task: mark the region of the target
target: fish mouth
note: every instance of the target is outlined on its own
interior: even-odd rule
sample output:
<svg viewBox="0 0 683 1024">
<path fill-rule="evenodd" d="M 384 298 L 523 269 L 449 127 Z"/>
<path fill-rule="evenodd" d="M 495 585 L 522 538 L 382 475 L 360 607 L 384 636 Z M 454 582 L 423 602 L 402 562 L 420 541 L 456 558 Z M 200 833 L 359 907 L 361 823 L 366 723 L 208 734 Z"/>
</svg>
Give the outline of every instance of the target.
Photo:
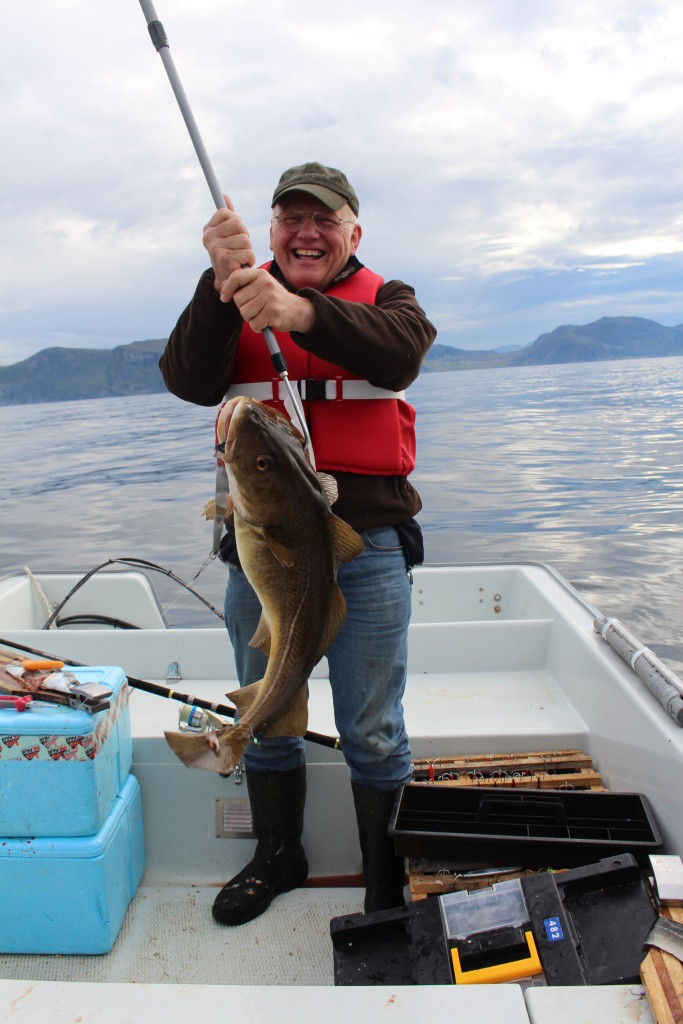
<svg viewBox="0 0 683 1024">
<path fill-rule="evenodd" d="M 270 419 L 275 420 L 287 419 L 270 407 L 247 396 L 239 395 L 226 402 L 220 412 L 216 426 L 217 443 L 222 446 L 220 457 L 226 463 L 233 461 L 236 442 L 240 423 L 250 416 L 259 421 Z"/>
<path fill-rule="evenodd" d="M 236 439 L 237 424 L 240 418 L 238 411 L 241 405 L 246 406 L 250 404 L 249 399 L 245 396 L 237 396 L 225 403 L 219 414 L 216 426 L 217 443 L 224 446 L 220 456 L 224 462 L 231 462 L 233 457 Z"/>
</svg>

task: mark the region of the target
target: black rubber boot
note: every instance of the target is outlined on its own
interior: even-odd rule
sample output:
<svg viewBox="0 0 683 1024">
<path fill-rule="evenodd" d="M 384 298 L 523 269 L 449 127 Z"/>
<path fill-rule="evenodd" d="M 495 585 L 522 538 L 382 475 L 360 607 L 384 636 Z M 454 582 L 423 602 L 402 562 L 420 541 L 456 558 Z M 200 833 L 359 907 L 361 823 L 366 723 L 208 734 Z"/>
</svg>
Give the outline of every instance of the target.
<svg viewBox="0 0 683 1024">
<path fill-rule="evenodd" d="M 246 774 L 254 829 L 258 841 L 254 856 L 244 869 L 226 884 L 218 895 L 213 906 L 213 917 L 220 924 L 239 925 L 254 919 L 265 911 L 275 897 L 302 884 L 308 873 L 308 864 L 300 839 L 302 834 L 306 788 L 306 771 L 305 766 L 287 772 L 256 772 L 248 770 Z"/>
<path fill-rule="evenodd" d="M 405 906 L 403 891 L 405 879 L 405 860 L 396 855 L 393 841 L 388 834 L 389 821 L 398 790 L 383 791 L 351 782 L 358 827 L 366 891 L 364 905 L 365 913 Z"/>
</svg>

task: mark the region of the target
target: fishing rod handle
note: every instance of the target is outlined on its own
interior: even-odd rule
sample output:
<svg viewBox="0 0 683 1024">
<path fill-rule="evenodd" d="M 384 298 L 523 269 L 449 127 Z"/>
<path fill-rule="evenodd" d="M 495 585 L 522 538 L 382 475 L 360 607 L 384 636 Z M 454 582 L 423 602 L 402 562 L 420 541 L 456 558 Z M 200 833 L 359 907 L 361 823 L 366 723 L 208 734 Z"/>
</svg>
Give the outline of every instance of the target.
<svg viewBox="0 0 683 1024">
<path fill-rule="evenodd" d="M 280 374 L 287 373 L 287 365 L 285 361 L 285 357 L 280 350 L 280 345 L 274 335 L 271 327 L 263 327 L 263 334 L 271 359 L 276 355 L 281 355 L 283 358 L 283 366 L 279 368 L 275 366 L 275 370 Z"/>
</svg>

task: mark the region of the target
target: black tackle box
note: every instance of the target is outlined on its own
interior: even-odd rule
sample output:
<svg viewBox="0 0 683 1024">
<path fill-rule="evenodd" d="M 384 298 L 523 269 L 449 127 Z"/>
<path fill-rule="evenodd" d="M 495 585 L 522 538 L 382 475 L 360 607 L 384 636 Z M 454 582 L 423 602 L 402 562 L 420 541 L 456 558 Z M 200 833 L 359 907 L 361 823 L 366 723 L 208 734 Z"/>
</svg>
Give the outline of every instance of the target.
<svg viewBox="0 0 683 1024">
<path fill-rule="evenodd" d="M 394 839 L 397 853 L 404 856 L 478 861 L 497 864 L 508 863 L 564 867 L 590 863 L 613 854 L 630 852 L 642 863 L 661 846 L 662 840 L 646 798 L 640 794 L 624 793 L 556 791 L 469 788 L 409 784 L 402 789 L 391 819 L 389 833 Z"/>
<path fill-rule="evenodd" d="M 638 863 L 632 855 L 625 854 L 561 872 L 545 871 L 516 880 L 497 883 L 487 889 L 449 893 L 416 901 L 395 910 L 341 916 L 331 921 L 335 985 L 480 984 L 516 981 L 554 986 L 619 984 L 638 983 L 644 943 L 658 915 L 643 881 Z"/>
</svg>

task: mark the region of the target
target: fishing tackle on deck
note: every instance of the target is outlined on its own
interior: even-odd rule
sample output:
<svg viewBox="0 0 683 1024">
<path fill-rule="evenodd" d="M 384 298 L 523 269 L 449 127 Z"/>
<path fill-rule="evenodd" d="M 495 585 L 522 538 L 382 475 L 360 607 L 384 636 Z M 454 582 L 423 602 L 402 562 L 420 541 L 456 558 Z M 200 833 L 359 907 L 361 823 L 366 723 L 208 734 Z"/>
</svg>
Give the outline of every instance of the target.
<svg viewBox="0 0 683 1024">
<path fill-rule="evenodd" d="M 231 706 L 208 701 L 190 694 L 182 693 L 171 687 L 164 686 L 131 676 L 127 676 L 128 683 L 132 688 L 141 690 L 163 698 L 175 700 L 196 709 L 202 709 L 213 714 L 233 718 L 236 710 Z M 339 738 L 307 730 L 303 738 L 310 742 L 333 749 L 340 749 L 340 743 Z M 40 650 L 0 637 L 0 645 L 24 652 L 39 658 L 52 659 L 52 655 Z M 73 667 L 88 667 L 83 663 L 69 659 L 65 659 L 68 664 Z M 199 716 L 195 714 L 195 723 L 199 724 Z M 185 712 L 188 718 L 190 718 L 189 712 Z M 181 708 L 181 717 L 183 712 Z"/>
</svg>

